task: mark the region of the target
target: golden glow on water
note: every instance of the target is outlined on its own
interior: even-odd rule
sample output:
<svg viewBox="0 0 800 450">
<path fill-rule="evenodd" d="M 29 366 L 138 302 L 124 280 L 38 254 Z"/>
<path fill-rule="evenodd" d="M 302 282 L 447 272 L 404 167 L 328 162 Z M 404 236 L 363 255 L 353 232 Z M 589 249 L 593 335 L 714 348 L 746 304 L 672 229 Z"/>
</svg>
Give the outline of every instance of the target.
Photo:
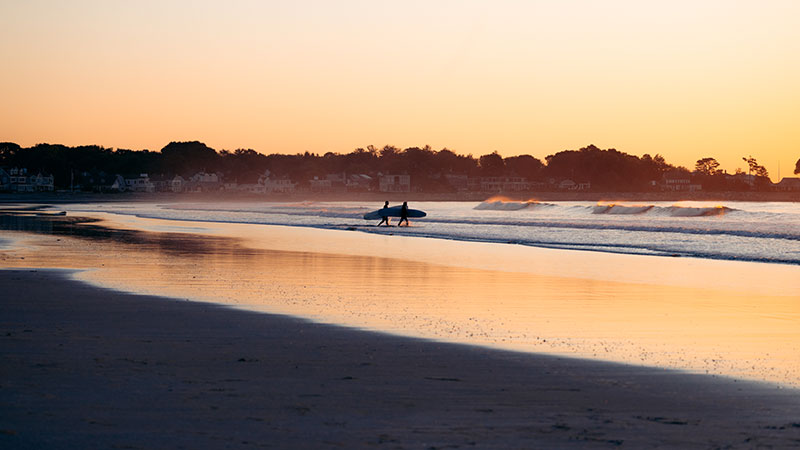
<svg viewBox="0 0 800 450">
<path fill-rule="evenodd" d="M 46 235 L 12 234 L 26 240 L 0 254 L 3 267 L 56 267 L 97 269 L 78 274 L 81 279 L 118 289 L 228 304 L 242 308 L 300 316 L 319 321 L 414 336 L 536 352 L 555 353 L 729 375 L 800 386 L 800 297 L 795 294 L 800 273 L 797 267 L 747 263 L 722 264 L 698 260 L 677 261 L 673 259 L 520 248 L 507 245 L 470 243 L 252 225 L 234 225 L 125 219 L 129 228 L 143 221 L 151 228 L 205 230 L 206 234 L 166 232 L 126 232 L 91 238 Z M 711 282 L 701 287 L 692 279 L 713 276 L 728 278 L 772 270 L 783 277 L 782 287 L 758 288 L 751 277 L 751 289 L 727 289 Z M 561 276 L 542 269 L 562 257 L 561 265 L 571 265 L 574 273 L 592 276 Z M 483 257 L 488 265 L 504 257 L 519 268 L 514 272 L 499 263 L 494 271 L 470 262 Z M 439 263 L 404 258 L 423 248 L 442 259 Z M 619 281 L 625 271 L 636 281 L 651 271 L 658 283 Z M 608 267 L 606 280 L 580 264 L 604 264 Z M 673 283 L 682 273 L 688 282 Z M 392 258 L 367 254 L 404 257 Z"/>
</svg>

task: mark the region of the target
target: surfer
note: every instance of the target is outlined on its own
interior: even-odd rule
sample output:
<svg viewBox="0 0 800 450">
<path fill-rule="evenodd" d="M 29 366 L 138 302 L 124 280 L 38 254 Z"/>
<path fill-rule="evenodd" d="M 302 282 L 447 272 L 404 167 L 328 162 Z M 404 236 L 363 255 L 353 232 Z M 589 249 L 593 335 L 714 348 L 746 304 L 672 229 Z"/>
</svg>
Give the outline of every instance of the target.
<svg viewBox="0 0 800 450">
<path fill-rule="evenodd" d="M 407 202 L 403 202 L 400 212 L 400 219 L 397 226 L 401 226 L 404 220 L 406 222 L 406 226 L 409 226 L 408 217 L 408 209 Z"/>
<path fill-rule="evenodd" d="M 390 226 L 388 213 L 384 214 L 383 213 L 381 220 L 377 226 L 381 226 L 385 221 L 386 226 Z M 389 207 L 389 201 L 386 201 L 382 209 L 386 211 Z"/>
</svg>

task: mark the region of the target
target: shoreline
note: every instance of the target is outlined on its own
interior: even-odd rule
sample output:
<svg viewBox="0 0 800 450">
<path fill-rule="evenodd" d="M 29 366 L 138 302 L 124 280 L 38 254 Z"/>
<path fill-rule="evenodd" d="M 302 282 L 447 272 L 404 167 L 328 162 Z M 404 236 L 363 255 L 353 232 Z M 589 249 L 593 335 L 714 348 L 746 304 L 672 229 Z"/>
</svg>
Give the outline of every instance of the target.
<svg viewBox="0 0 800 450">
<path fill-rule="evenodd" d="M 399 337 L 314 323 L 289 317 L 236 310 L 222 306 L 106 290 L 68 279 L 67 271 L 0 269 L 0 290 L 26 293 L 3 299 L 3 375 L 0 390 L 0 444 L 16 448 L 62 447 L 203 448 L 262 446 L 304 448 L 363 447 L 382 446 L 397 448 L 468 446 L 500 448 L 545 447 L 595 448 L 664 446 L 688 448 L 777 446 L 788 447 L 800 444 L 800 394 L 795 390 L 774 389 L 757 383 L 657 369 L 551 356 L 526 354 Z"/>
<path fill-rule="evenodd" d="M 795 318 L 796 269 L 791 266 L 769 267 L 752 263 L 592 253 L 418 238 L 302 228 L 181 222 L 99 214 L 84 225 L 76 216 L 36 216 L 11 224 L 10 230 L 30 228 L 32 235 L 0 258 L 7 267 L 94 269 L 76 276 L 95 285 L 129 292 L 228 304 L 256 311 L 287 314 L 342 326 L 539 354 L 556 354 L 709 373 L 797 386 L 796 319 L 774 322 L 775 317 Z M 406 256 L 397 259 L 396 246 L 401 245 Z"/>
<path fill-rule="evenodd" d="M 500 196 L 519 201 L 535 200 L 540 201 L 585 201 L 598 202 L 621 201 L 629 202 L 642 201 L 663 202 L 667 201 L 746 202 L 800 202 L 800 192 L 702 192 L 574 192 L 533 191 L 525 192 L 490 193 L 476 192 L 448 193 L 387 193 L 375 192 L 331 193 L 253 194 L 234 192 L 184 193 L 118 193 L 112 194 L 59 192 L 22 194 L 0 193 L 0 203 L 48 203 L 59 204 L 93 202 L 162 202 L 234 201 L 255 202 L 342 201 L 359 201 L 382 202 L 388 199 L 392 201 L 406 201 L 481 202 L 493 197 Z"/>
</svg>

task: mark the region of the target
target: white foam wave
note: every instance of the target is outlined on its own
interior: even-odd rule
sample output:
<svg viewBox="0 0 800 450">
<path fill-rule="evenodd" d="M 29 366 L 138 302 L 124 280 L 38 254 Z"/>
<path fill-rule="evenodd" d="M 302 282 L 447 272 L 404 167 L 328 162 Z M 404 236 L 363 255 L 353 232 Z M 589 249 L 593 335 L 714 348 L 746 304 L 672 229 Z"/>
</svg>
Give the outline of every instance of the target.
<svg viewBox="0 0 800 450">
<path fill-rule="evenodd" d="M 593 208 L 592 214 L 612 214 L 617 215 L 640 214 L 647 212 L 654 208 L 654 205 L 629 205 L 607 204 L 599 204 Z"/>
<path fill-rule="evenodd" d="M 735 210 L 724 206 L 702 207 L 671 206 L 664 208 L 671 217 L 693 217 L 716 216 L 724 215 Z"/>
<path fill-rule="evenodd" d="M 479 204 L 472 209 L 479 210 L 513 211 L 534 207 L 551 205 L 546 203 L 542 203 L 532 200 L 523 201 L 501 200 L 492 200 L 490 199 Z"/>
<path fill-rule="evenodd" d="M 717 216 L 723 215 L 736 210 L 723 206 L 700 207 L 688 206 L 670 206 L 666 207 L 651 205 L 632 205 L 610 204 L 599 204 L 591 208 L 592 214 L 631 215 L 650 213 L 675 217 L 694 217 Z"/>
</svg>

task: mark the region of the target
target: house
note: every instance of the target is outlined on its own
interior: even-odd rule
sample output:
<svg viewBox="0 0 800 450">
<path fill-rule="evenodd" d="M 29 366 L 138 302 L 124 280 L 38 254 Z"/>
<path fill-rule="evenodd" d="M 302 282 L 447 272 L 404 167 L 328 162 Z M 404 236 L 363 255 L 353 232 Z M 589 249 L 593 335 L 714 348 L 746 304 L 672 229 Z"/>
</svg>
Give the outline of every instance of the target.
<svg viewBox="0 0 800 450">
<path fill-rule="evenodd" d="M 411 192 L 410 179 L 410 175 L 379 175 L 379 192 Z"/>
<path fill-rule="evenodd" d="M 189 192 L 209 192 L 221 190 L 223 186 L 221 174 L 213 173 L 199 172 L 189 178 L 188 182 L 184 183 L 184 191 Z"/>
<path fill-rule="evenodd" d="M 271 172 L 267 169 L 257 180 L 256 184 L 262 186 L 262 188 L 257 188 L 253 187 L 254 191 L 269 193 L 291 193 L 295 192 L 297 184 L 292 182 L 287 176 L 277 177 L 272 177 Z"/>
<path fill-rule="evenodd" d="M 677 170 L 673 170 L 664 173 L 662 177 L 661 188 L 662 191 L 670 191 L 693 192 L 702 190 L 702 185 L 692 183 L 689 173 Z"/>
<path fill-rule="evenodd" d="M 332 180 L 328 179 L 320 179 L 315 176 L 313 180 L 309 180 L 309 186 L 311 191 L 317 193 L 328 192 L 332 192 Z"/>
<path fill-rule="evenodd" d="M 577 183 L 570 179 L 566 179 L 561 181 L 558 185 L 558 189 L 563 190 L 576 190 L 577 186 Z"/>
<path fill-rule="evenodd" d="M 725 178 L 729 184 L 736 185 L 745 185 L 751 188 L 755 187 L 756 181 L 756 176 L 751 174 L 743 173 L 737 173 L 733 175 L 726 175 Z"/>
<path fill-rule="evenodd" d="M 513 192 L 526 191 L 530 190 L 530 185 L 527 179 L 522 177 L 516 177 L 505 176 L 501 177 L 480 177 L 480 190 L 483 192 Z"/>
<path fill-rule="evenodd" d="M 15 167 L 8 170 L 10 182 L 10 190 L 14 192 L 33 192 L 33 187 L 30 183 L 28 178 L 27 169 L 25 168 L 17 168 Z"/>
<path fill-rule="evenodd" d="M 114 181 L 108 186 L 108 190 L 112 191 L 123 192 L 126 190 L 126 184 L 125 180 L 121 175 L 117 174 L 114 178 Z"/>
<path fill-rule="evenodd" d="M 343 191 L 345 188 L 347 180 L 347 177 L 345 173 L 332 173 L 326 175 L 325 179 L 329 181 L 331 186 L 330 186 L 332 190 Z"/>
<path fill-rule="evenodd" d="M 221 177 L 219 174 L 215 173 L 198 172 L 190 178 L 190 181 L 198 183 L 220 183 Z"/>
<path fill-rule="evenodd" d="M 348 176 L 345 187 L 347 191 L 352 192 L 361 192 L 370 191 L 372 188 L 373 178 L 365 174 L 354 174 Z"/>
<path fill-rule="evenodd" d="M 0 168 L 0 191 L 9 191 L 11 185 L 10 176 L 8 172 L 2 168 Z"/>
<path fill-rule="evenodd" d="M 166 175 L 162 174 L 158 174 L 151 177 L 150 176 L 150 180 L 154 187 L 154 191 L 159 192 L 167 192 L 171 191 L 171 184 L 172 178 Z"/>
<path fill-rule="evenodd" d="M 0 190 L 15 192 L 46 192 L 54 190 L 54 176 L 40 171 L 33 175 L 29 174 L 28 169 L 15 167 L 7 169 L 0 169 Z"/>
<path fill-rule="evenodd" d="M 581 191 L 586 191 L 591 189 L 591 182 L 586 181 L 582 182 L 576 182 L 570 179 L 564 179 L 557 184 L 557 188 L 560 190 Z"/>
<path fill-rule="evenodd" d="M 53 175 L 46 174 L 39 172 L 35 175 L 30 177 L 29 183 L 32 185 L 34 191 L 41 192 L 52 192 L 54 189 L 54 179 Z"/>
<path fill-rule="evenodd" d="M 800 191 L 800 178 L 794 177 L 783 177 L 780 182 L 774 185 L 777 190 L 782 191 Z"/>
<path fill-rule="evenodd" d="M 264 183 L 266 193 L 291 193 L 295 192 L 296 187 L 296 183 L 294 183 L 287 177 L 281 177 L 283 178 L 276 179 L 268 178 Z"/>
<path fill-rule="evenodd" d="M 241 183 L 239 177 L 232 181 L 224 181 L 221 188 L 223 191 L 232 192 L 236 191 L 240 192 L 259 193 L 264 193 L 265 191 L 263 184 L 259 184 L 260 175 L 245 175 Z"/>
<path fill-rule="evenodd" d="M 257 194 L 262 194 L 266 193 L 266 187 L 264 184 L 254 183 L 241 183 L 236 185 L 235 190 L 242 192 L 245 192 Z"/>
<path fill-rule="evenodd" d="M 293 183 L 287 176 L 277 177 L 272 177 L 271 173 L 268 169 L 257 179 L 257 184 L 263 186 L 263 192 L 268 193 L 293 193 L 296 189 L 296 183 Z"/>
<path fill-rule="evenodd" d="M 114 176 L 101 170 L 93 170 L 89 171 L 82 171 L 78 172 L 71 187 L 71 190 L 78 191 L 93 191 L 100 192 L 108 190 L 114 179 Z"/>
<path fill-rule="evenodd" d="M 142 173 L 137 176 L 128 176 L 124 178 L 125 190 L 136 192 L 155 192 L 155 185 L 151 181 L 147 173 Z"/>
<path fill-rule="evenodd" d="M 452 187 L 458 191 L 468 191 L 469 187 L 468 175 L 452 174 L 445 174 L 444 176 L 447 181 Z"/>
<path fill-rule="evenodd" d="M 179 192 L 183 192 L 185 188 L 186 181 L 183 177 L 179 175 L 175 175 L 169 182 L 169 189 L 173 192 L 177 193 Z"/>
</svg>

